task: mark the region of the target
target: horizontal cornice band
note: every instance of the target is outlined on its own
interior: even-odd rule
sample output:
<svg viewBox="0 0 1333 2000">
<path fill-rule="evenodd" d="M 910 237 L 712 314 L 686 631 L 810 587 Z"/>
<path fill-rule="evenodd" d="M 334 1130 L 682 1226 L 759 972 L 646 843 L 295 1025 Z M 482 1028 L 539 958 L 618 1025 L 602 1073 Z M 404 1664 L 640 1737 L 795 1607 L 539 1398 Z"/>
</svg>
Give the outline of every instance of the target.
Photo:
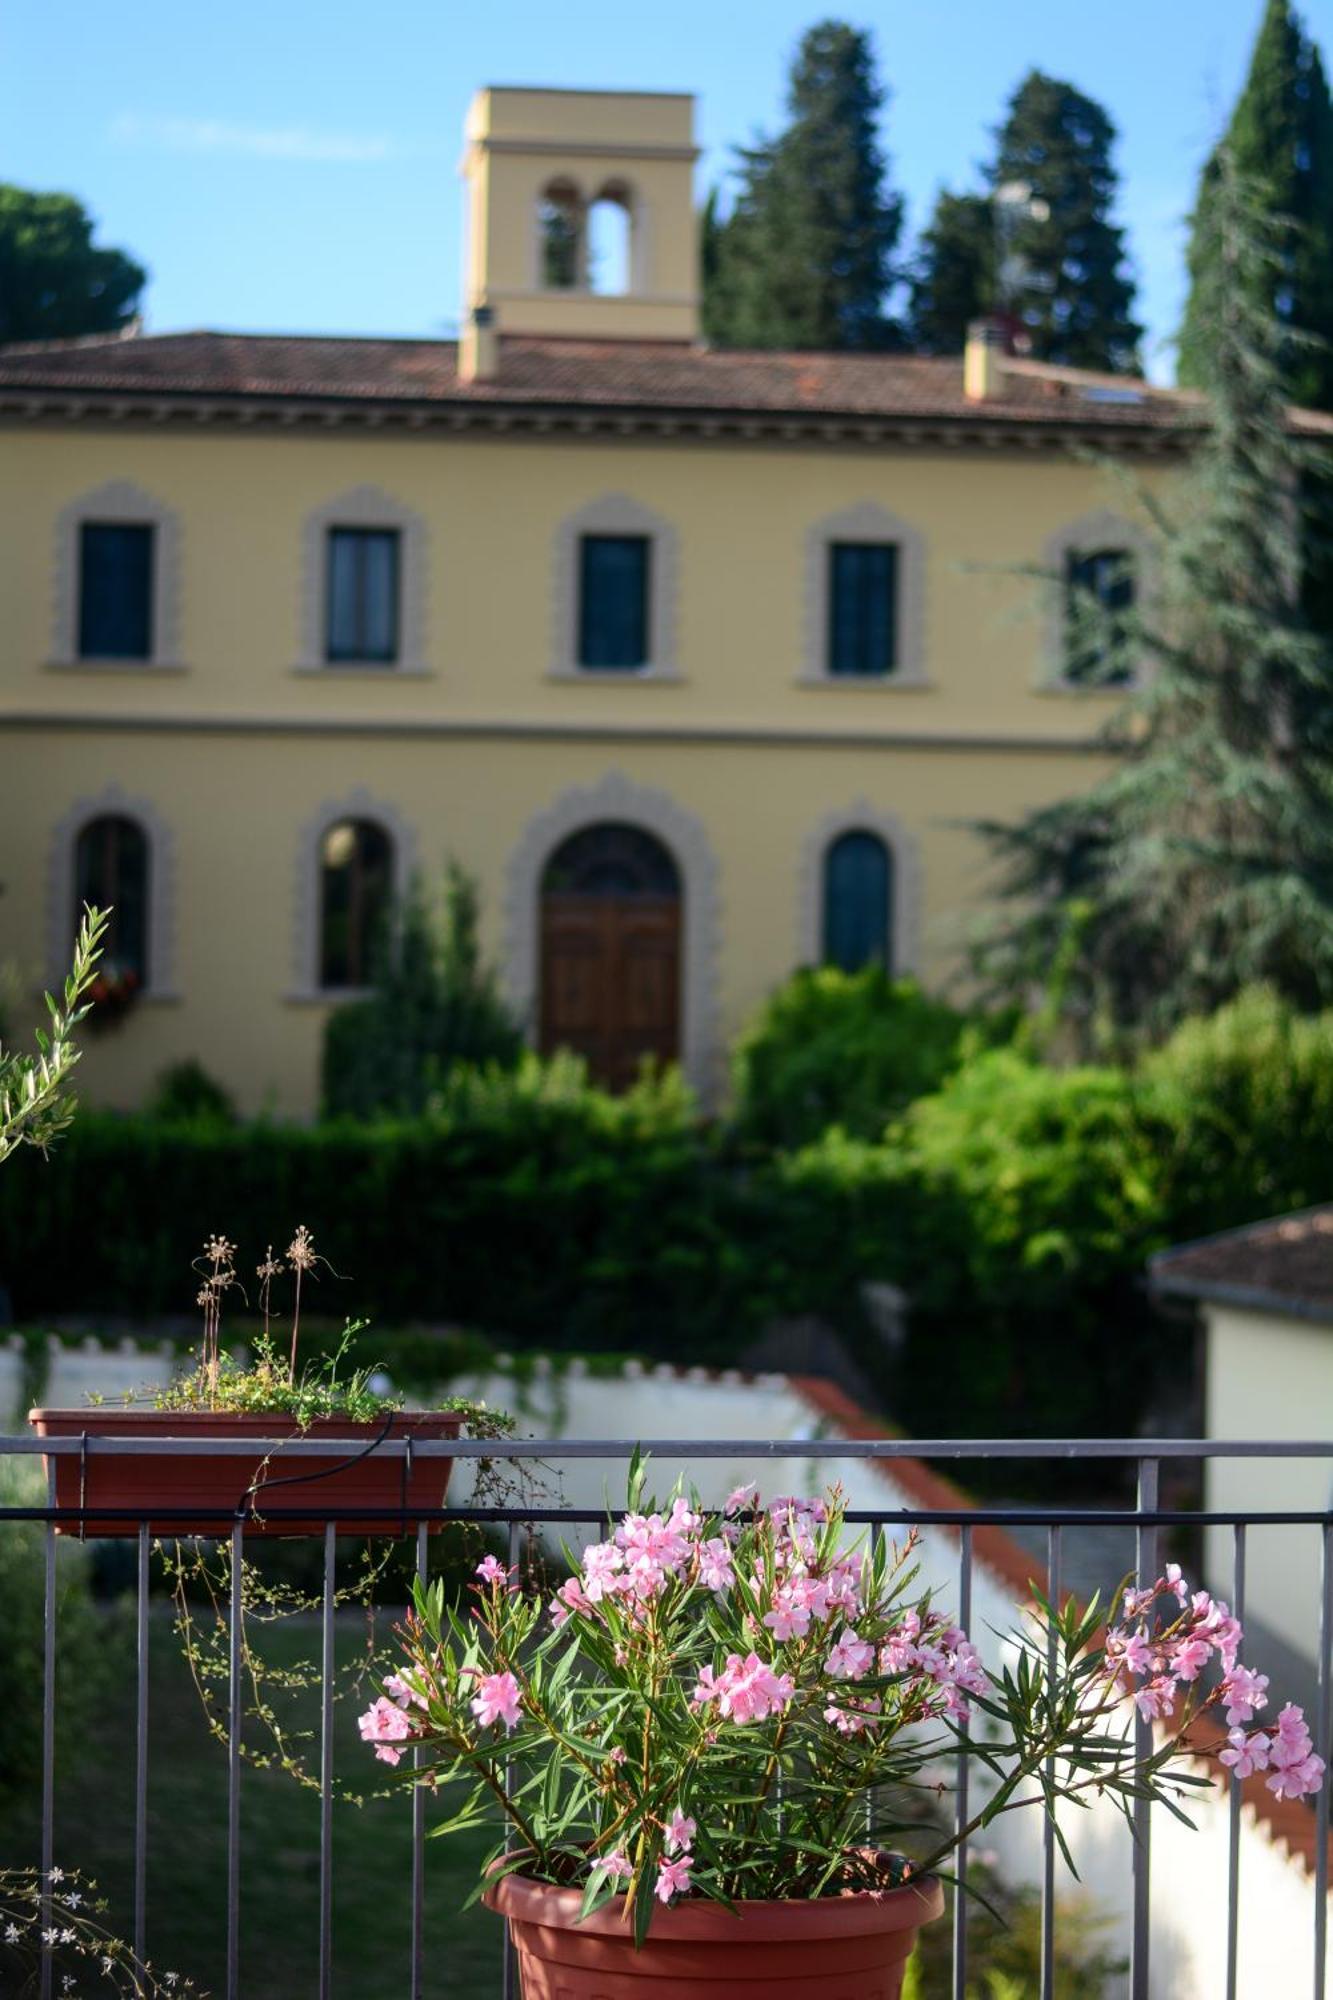
<svg viewBox="0 0 1333 2000">
<path fill-rule="evenodd" d="M 813 731 L 807 728 L 672 724 L 653 728 L 617 723 L 490 719 L 304 717 L 233 714 L 163 715 L 13 710 L 0 713 L 0 733 L 109 733 L 151 735 L 229 735 L 247 737 L 311 737 L 395 740 L 424 738 L 481 741 L 544 741 L 612 743 L 651 749 L 659 745 L 852 750 L 871 748 L 971 753 L 1114 754 L 1100 738 L 965 734 L 875 728 Z"/>
<path fill-rule="evenodd" d="M 604 440 L 635 437 L 730 445 L 769 442 L 783 446 L 908 446 L 1066 451 L 1072 447 L 1151 455 L 1175 454 L 1189 446 L 1190 426 L 1115 427 L 1060 421 L 833 412 L 785 412 L 472 400 L 305 396 L 285 393 L 29 388 L 0 385 L 0 422 L 185 429 L 216 425 L 265 435 L 360 430 L 398 435 L 478 435 Z"/>
</svg>

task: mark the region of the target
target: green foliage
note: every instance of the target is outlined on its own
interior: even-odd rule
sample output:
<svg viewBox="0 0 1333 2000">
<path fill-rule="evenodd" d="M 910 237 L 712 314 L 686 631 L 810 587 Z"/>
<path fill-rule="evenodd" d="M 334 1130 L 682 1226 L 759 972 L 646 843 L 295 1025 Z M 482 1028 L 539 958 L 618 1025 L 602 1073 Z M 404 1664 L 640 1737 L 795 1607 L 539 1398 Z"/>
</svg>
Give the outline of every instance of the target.
<svg viewBox="0 0 1333 2000">
<path fill-rule="evenodd" d="M 914 980 L 890 978 L 873 965 L 852 974 L 833 967 L 800 970 L 765 1001 L 740 1038 L 733 1060 L 737 1127 L 745 1138 L 766 1146 L 789 1148 L 808 1144 L 835 1125 L 860 1138 L 879 1137 L 890 1117 L 938 1084 L 956 1060 L 965 1018 L 946 1004 L 923 993 Z"/>
<path fill-rule="evenodd" d="M 872 348 L 886 345 L 894 333 L 884 314 L 902 216 L 901 199 L 886 190 L 887 167 L 876 136 L 882 101 L 870 35 L 830 19 L 809 30 L 792 66 L 788 100 L 789 123 L 780 136 L 740 151 L 740 186 L 730 213 L 721 223 L 711 203 L 704 240 L 704 326 L 709 339 L 719 346 L 774 348 Z"/>
<path fill-rule="evenodd" d="M 475 884 L 452 862 L 447 868 L 442 912 L 435 913 L 419 886 L 413 887 L 384 947 L 373 994 L 335 1009 L 326 1026 L 323 1066 L 324 1107 L 330 1115 L 368 1118 L 384 1112 L 411 1115 L 423 1111 L 431 1094 L 457 1064 L 513 1066 L 521 1049 L 521 1035 L 499 996 L 493 971 L 482 962 L 478 937 L 478 900 Z"/>
<path fill-rule="evenodd" d="M 1320 337 L 1317 346 L 1299 338 L 1284 347 L 1281 358 L 1285 387 L 1293 402 L 1333 409 L 1333 242 L 1333 103 L 1319 50 L 1289 0 L 1269 0 L 1245 82 L 1223 139 L 1203 169 L 1188 254 L 1191 284 L 1179 345 L 1179 376 L 1183 383 L 1210 388 L 1217 370 L 1215 295 L 1219 283 L 1216 205 L 1227 198 L 1222 183 L 1225 160 L 1260 186 L 1269 211 L 1291 225 L 1277 265 L 1247 274 L 1253 303 L 1270 313 L 1282 326 Z"/>
<path fill-rule="evenodd" d="M 0 1047 L 0 1163 L 25 1144 L 35 1146 L 44 1153 L 69 1125 L 77 1102 L 69 1088 L 70 1075 L 81 1056 L 72 1034 L 90 1010 L 86 997 L 93 983 L 110 914 L 88 906 L 76 940 L 73 967 L 65 982 L 62 1000 L 46 995 L 51 1032 L 37 1031 L 38 1053 L 34 1056 Z"/>
<path fill-rule="evenodd" d="M 148 274 L 125 252 L 92 244 L 93 222 L 80 201 L 60 193 L 39 193 L 0 183 L 0 343 L 116 332 L 133 317 Z"/>
<path fill-rule="evenodd" d="M 1134 290 L 1125 270 L 1124 232 L 1111 221 L 1119 183 L 1111 158 L 1116 132 L 1104 108 L 1070 84 L 1033 70 L 1018 85 L 997 136 L 996 153 L 985 169 L 985 195 L 942 194 L 922 244 L 912 284 L 911 337 L 928 352 L 960 351 L 969 318 L 997 311 L 1012 320 L 1028 353 L 1040 360 L 1093 369 L 1133 369 L 1141 330 L 1133 317 Z"/>
<path fill-rule="evenodd" d="M 196 1058 L 186 1058 L 161 1071 L 144 1107 L 150 1116 L 169 1122 L 189 1122 L 199 1120 L 226 1123 L 234 1122 L 236 1115 L 234 1101 L 224 1087 L 211 1076 Z"/>
<path fill-rule="evenodd" d="M 1209 360 L 1210 420 L 1168 515 L 1142 491 L 1139 497 L 1155 526 L 1154 597 L 1123 614 L 1124 644 L 1152 666 L 1106 733 L 1116 767 L 1081 795 L 1040 808 L 1015 824 L 982 827 L 1003 862 L 1002 900 L 978 957 L 991 994 L 1030 1000 L 1060 967 L 1066 1016 L 1151 1037 L 1191 1014 L 1207 1014 L 1247 984 L 1270 982 L 1302 1008 L 1333 1000 L 1333 643 L 1311 627 L 1296 586 L 1320 525 L 1300 499 L 1311 456 L 1288 429 L 1280 362 L 1287 332 L 1255 293 L 1280 262 L 1280 230 L 1266 211 L 1264 192 L 1224 161 L 1208 220 L 1213 246 L 1203 293 L 1215 332 Z"/>
</svg>

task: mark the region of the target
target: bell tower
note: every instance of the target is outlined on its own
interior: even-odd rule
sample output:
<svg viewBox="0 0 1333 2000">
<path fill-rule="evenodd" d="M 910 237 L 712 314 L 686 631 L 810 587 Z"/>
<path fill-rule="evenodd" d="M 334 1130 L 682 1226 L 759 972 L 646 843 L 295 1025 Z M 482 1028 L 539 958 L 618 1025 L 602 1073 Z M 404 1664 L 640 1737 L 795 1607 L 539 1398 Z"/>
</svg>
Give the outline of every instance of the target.
<svg viewBox="0 0 1333 2000">
<path fill-rule="evenodd" d="M 467 374 L 469 348 L 478 376 L 506 334 L 690 343 L 698 334 L 699 285 L 697 223 L 693 198 L 693 97 L 681 94 L 491 87 L 478 92 L 468 114 L 462 170 L 466 183 L 463 371 Z"/>
</svg>

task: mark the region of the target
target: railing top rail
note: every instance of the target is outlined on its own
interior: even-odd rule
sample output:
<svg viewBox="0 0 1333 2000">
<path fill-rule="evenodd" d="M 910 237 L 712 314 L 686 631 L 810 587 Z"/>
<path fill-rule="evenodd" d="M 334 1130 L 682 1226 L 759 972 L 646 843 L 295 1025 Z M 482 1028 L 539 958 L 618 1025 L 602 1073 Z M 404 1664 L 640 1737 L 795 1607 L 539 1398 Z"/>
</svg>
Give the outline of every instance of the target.
<svg viewBox="0 0 1333 2000">
<path fill-rule="evenodd" d="M 1222 1439 L 1145 1438 L 1115 1439 L 931 1439 L 899 1438 L 853 1439 L 832 1435 L 822 1438 L 697 1437 L 600 1439 L 554 1437 L 517 1439 L 465 1438 L 420 1440 L 384 1438 L 375 1451 L 385 1457 L 440 1458 L 628 1460 L 636 1451 L 656 1457 L 707 1459 L 1005 1460 L 1052 1461 L 1080 1459 L 1161 1461 L 1224 1458 L 1333 1459 L 1333 1439 Z M 242 1438 L 108 1437 L 91 1432 L 85 1437 L 0 1436 L 0 1456 L 254 1456 L 256 1450 L 281 1447 L 284 1456 L 327 1457 L 347 1440 L 294 1435 L 277 1430 L 271 1436 Z M 90 1425 L 98 1411 L 89 1409 Z"/>
</svg>

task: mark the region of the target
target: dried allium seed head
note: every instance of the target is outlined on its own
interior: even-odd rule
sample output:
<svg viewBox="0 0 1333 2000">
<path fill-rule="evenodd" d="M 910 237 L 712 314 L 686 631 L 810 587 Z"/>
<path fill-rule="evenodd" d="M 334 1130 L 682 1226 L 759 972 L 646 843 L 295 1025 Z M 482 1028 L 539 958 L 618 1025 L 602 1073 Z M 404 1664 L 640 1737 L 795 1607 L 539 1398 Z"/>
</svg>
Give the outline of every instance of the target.
<svg viewBox="0 0 1333 2000">
<path fill-rule="evenodd" d="M 235 1245 L 222 1235 L 214 1234 L 205 1241 L 205 1254 L 215 1265 L 222 1266 L 230 1265 L 235 1255 Z"/>
<path fill-rule="evenodd" d="M 262 1280 L 268 1281 L 280 1274 L 283 1268 L 282 1262 L 274 1257 L 271 1244 L 267 1249 L 265 1258 L 256 1268 L 256 1275 Z"/>
<path fill-rule="evenodd" d="M 313 1238 L 305 1225 L 298 1225 L 292 1244 L 288 1245 L 287 1256 L 291 1269 L 302 1271 L 311 1269 L 316 1259 L 313 1242 Z"/>
</svg>

